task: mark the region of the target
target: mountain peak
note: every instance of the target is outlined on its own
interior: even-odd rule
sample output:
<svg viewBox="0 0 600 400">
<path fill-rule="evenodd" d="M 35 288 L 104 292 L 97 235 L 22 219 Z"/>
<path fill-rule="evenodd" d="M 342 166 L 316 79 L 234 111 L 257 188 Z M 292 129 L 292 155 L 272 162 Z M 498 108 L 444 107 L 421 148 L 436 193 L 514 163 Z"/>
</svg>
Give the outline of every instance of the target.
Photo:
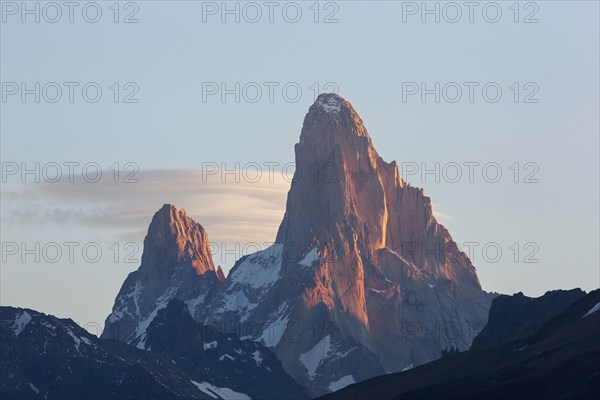
<svg viewBox="0 0 600 400">
<path fill-rule="evenodd" d="M 277 244 L 290 242 L 308 252 L 313 241 L 322 243 L 325 237 L 331 238 L 329 230 L 344 221 L 348 226 L 349 231 L 356 230 L 358 221 L 367 225 L 371 236 L 366 240 L 372 240 L 376 248 L 382 247 L 387 215 L 383 185 L 403 187 L 403 184 L 397 172 L 396 164 L 387 164 L 378 156 L 363 122 L 351 104 L 337 93 L 320 94 L 305 116 L 299 143 L 295 147 L 297 171 L 289 193 L 285 216 L 276 239 Z M 347 238 L 338 237 L 338 242 L 343 243 Z M 372 215 L 372 210 L 379 215 Z M 359 219 L 351 221 L 355 217 Z"/>
<path fill-rule="evenodd" d="M 467 256 L 457 248 L 448 231 L 436 221 L 431 208 L 431 201 L 420 189 L 404 184 L 395 162 L 388 163 L 379 156 L 361 119 L 348 101 L 336 94 L 326 93 L 319 96 L 306 115 L 299 142 L 295 148 L 296 172 L 288 195 L 285 214 L 277 234 L 276 243 L 280 244 L 284 255 L 281 267 L 281 277 L 292 279 L 305 268 L 297 261 L 315 253 L 322 255 L 310 266 L 314 272 L 315 285 L 307 287 L 302 295 L 304 309 L 314 310 L 314 318 L 320 320 L 320 304 L 326 305 L 330 317 L 340 328 L 342 337 L 349 337 L 380 356 L 383 368 L 390 371 L 402 369 L 411 364 L 424 363 L 446 346 L 453 346 L 463 350 L 468 347 L 472 338 L 466 328 L 461 328 L 460 338 L 451 343 L 445 338 L 436 339 L 433 343 L 414 345 L 409 351 L 392 343 L 407 319 L 425 324 L 435 319 L 447 307 L 444 298 L 453 298 L 453 311 L 459 319 L 485 322 L 491 299 L 482 291 L 474 268 Z M 406 293 L 415 293 L 417 308 L 407 303 Z"/>
<path fill-rule="evenodd" d="M 361 137 L 365 137 L 370 139 L 362 120 L 351 104 L 351 103 L 339 95 L 334 93 L 323 93 L 318 96 L 316 100 L 309 109 L 305 117 L 300 139 L 300 143 L 316 143 L 320 145 L 331 142 L 331 138 L 342 137 L 352 138 L 357 136 Z"/>
<path fill-rule="evenodd" d="M 161 219 L 167 219 L 172 221 L 177 220 L 188 218 L 186 211 L 182 208 L 178 210 L 176 206 L 167 203 L 162 206 L 155 214 L 161 217 Z"/>
<path fill-rule="evenodd" d="M 332 114 L 340 114 L 346 112 L 358 116 L 354 108 L 350 102 L 340 95 L 336 93 L 321 93 L 317 98 L 313 104 L 316 109 L 321 110 L 327 113 Z"/>
<path fill-rule="evenodd" d="M 363 380 L 385 371 L 397 371 L 432 360 L 446 347 L 468 349 L 472 338 L 472 327 L 486 322 L 491 297 L 482 291 L 474 268 L 467 256 L 457 248 L 449 233 L 434 217 L 430 200 L 420 189 L 404 184 L 395 162 L 385 162 L 377 153 L 360 117 L 349 102 L 337 94 L 326 93 L 319 95 L 306 114 L 299 141 L 295 147 L 296 170 L 288 194 L 285 214 L 272 247 L 240 258 L 226 279 L 220 268 L 215 271 L 205 230 L 171 205 L 165 205 L 154 217 L 145 242 L 141 268 L 124 283 L 108 322 L 122 315 L 128 316 L 140 304 L 141 311 L 132 320 L 139 327 L 125 338 L 135 338 L 139 347 L 145 348 L 145 322 L 157 315 L 157 309 L 176 297 L 187 303 L 193 318 L 206 324 L 235 330 L 272 348 L 291 375 L 317 396 L 342 379 Z M 397 340 L 407 322 L 422 327 L 437 324 L 441 332 L 450 327 L 458 329 L 457 336 L 440 335 L 410 338 L 411 343 Z M 293 326 L 317 327 L 317 334 L 303 335 L 301 340 L 286 340 Z"/>
<path fill-rule="evenodd" d="M 224 274 L 218 275 L 213 263 L 208 235 L 202 226 L 191 219 L 184 210 L 166 203 L 154 214 L 145 238 L 140 267 L 129 275 L 118 294 L 113 311 L 107 320 L 103 334 L 104 338 L 116 338 L 130 342 L 134 339 L 138 339 L 138 345 L 143 348 L 145 339 L 146 319 L 155 316 L 158 309 L 165 306 L 170 299 L 177 297 L 190 299 L 202 297 L 222 283 Z"/>
<path fill-rule="evenodd" d="M 146 261 L 151 264 L 158 260 L 164 260 L 166 264 L 173 264 L 185 260 L 190 261 L 197 273 L 202 274 L 208 270 L 216 271 L 211 258 L 206 256 L 211 254 L 207 233 L 202 226 L 188 217 L 184 209 L 178 209 L 173 205 L 165 204 L 155 214 L 149 227 L 144 243 L 145 250 L 142 257 L 142 264 Z"/>
<path fill-rule="evenodd" d="M 322 109 L 328 113 L 340 113 L 342 106 L 344 106 L 349 108 L 353 107 L 345 99 L 337 94 L 333 93 L 321 93 L 317 98 L 314 105 Z"/>
</svg>

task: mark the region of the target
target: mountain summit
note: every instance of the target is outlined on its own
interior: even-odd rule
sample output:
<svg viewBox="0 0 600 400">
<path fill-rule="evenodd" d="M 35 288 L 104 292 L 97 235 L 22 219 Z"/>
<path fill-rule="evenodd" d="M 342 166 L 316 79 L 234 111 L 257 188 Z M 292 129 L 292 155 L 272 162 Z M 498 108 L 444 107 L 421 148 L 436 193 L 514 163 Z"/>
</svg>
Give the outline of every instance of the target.
<svg viewBox="0 0 600 400">
<path fill-rule="evenodd" d="M 421 189 L 411 187 L 400 178 L 396 162 L 387 163 L 377 153 L 362 121 L 349 102 L 336 95 L 320 95 L 305 117 L 299 143 L 295 147 L 297 172 L 288 195 L 286 212 L 275 241 L 284 247 L 283 274 L 295 275 L 294 252 L 304 256 L 313 252 L 319 255 L 312 267 L 315 272 L 300 296 L 308 313 L 322 313 L 321 306 L 325 306 L 328 319 L 340 330 L 340 337 L 350 337 L 377 355 L 385 371 L 396 371 L 437 358 L 444 347 L 468 348 L 474 335 L 485 323 L 491 297 L 482 291 L 474 268 L 467 256 L 460 251 L 448 232 L 434 217 L 430 200 Z"/>
<path fill-rule="evenodd" d="M 108 321 L 115 323 L 129 314 L 136 328 L 129 335 L 117 337 L 128 342 L 144 334 L 144 329 L 168 298 L 176 297 L 187 303 L 191 314 L 197 321 L 263 344 L 272 349 L 288 373 L 315 396 L 382 373 L 403 370 L 439 358 L 442 349 L 453 347 L 466 351 L 477 332 L 485 325 L 492 296 L 482 291 L 473 265 L 432 213 L 431 202 L 421 189 L 410 186 L 401 179 L 396 162 L 387 163 L 377 153 L 362 121 L 350 103 L 336 94 L 321 94 L 310 108 L 304 120 L 299 143 L 295 146 L 296 172 L 288 195 L 285 214 L 273 245 L 261 251 L 241 257 L 222 284 L 215 274 L 204 235 L 191 232 L 194 223 L 179 224 L 172 221 L 167 224 L 175 236 L 186 235 L 180 240 L 165 240 L 149 232 L 144 244 L 143 265 L 126 279 Z M 141 297 L 146 305 L 143 312 L 134 312 Z M 181 248 L 183 257 L 173 257 Z"/>
<path fill-rule="evenodd" d="M 338 133 L 347 134 L 357 136 L 369 136 L 365 128 L 361 119 L 350 103 L 339 95 L 332 93 L 325 93 L 318 96 L 314 104 L 310 107 L 305 119 L 305 123 L 300 140 L 301 142 L 315 131 L 310 129 L 312 124 L 325 125 L 331 121 L 331 130 L 327 133 L 332 136 Z"/>
<path fill-rule="evenodd" d="M 144 242 L 144 248 L 141 261 L 141 266 L 127 277 L 118 295 L 112 312 L 107 318 L 102 338 L 112 338 L 130 342 L 143 335 L 158 311 L 166 306 L 170 300 L 176 297 L 188 299 L 202 297 L 219 286 L 224 279 L 223 274 L 216 270 L 213 264 L 208 236 L 203 227 L 189 218 L 184 210 L 178 210 L 174 206 L 165 204 L 153 217 Z M 140 343 L 139 347 L 143 347 L 143 339 Z"/>
<path fill-rule="evenodd" d="M 159 274 L 169 270 L 161 267 L 167 265 L 174 267 L 180 263 L 189 263 L 198 275 L 202 275 L 209 271 L 215 271 L 210 252 L 208 236 L 202 226 L 189 218 L 184 209 L 178 210 L 173 205 L 165 204 L 155 215 L 150 225 L 144 244 L 144 252 L 142 258 L 142 264 L 147 264 L 150 270 Z"/>
</svg>

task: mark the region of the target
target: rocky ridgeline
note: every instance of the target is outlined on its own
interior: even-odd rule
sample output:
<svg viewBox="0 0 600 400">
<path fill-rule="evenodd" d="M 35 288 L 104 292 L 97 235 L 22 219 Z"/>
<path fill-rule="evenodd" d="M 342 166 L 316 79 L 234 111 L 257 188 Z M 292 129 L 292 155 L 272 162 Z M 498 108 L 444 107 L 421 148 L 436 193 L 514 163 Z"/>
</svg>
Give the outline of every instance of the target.
<svg viewBox="0 0 600 400">
<path fill-rule="evenodd" d="M 207 235 L 203 228 L 173 206 L 165 205 L 154 216 L 145 240 L 141 266 L 126 279 L 117 297 L 102 337 L 120 339 L 147 350 L 146 331 L 158 313 L 174 298 L 184 301 L 196 321 L 236 334 L 243 339 L 258 342 L 271 349 L 289 374 L 313 395 L 323 394 L 379 374 L 403 370 L 436 359 L 444 348 L 468 349 L 473 338 L 484 326 L 493 296 L 482 290 L 472 263 L 458 248 L 449 233 L 434 217 L 430 199 L 420 190 L 401 180 L 396 162 L 386 163 L 377 153 L 362 121 L 349 102 L 334 94 L 321 94 L 305 116 L 299 142 L 295 147 L 297 172 L 288 194 L 285 214 L 274 244 L 267 249 L 242 257 L 235 265 L 226 279 L 213 267 Z"/>
</svg>

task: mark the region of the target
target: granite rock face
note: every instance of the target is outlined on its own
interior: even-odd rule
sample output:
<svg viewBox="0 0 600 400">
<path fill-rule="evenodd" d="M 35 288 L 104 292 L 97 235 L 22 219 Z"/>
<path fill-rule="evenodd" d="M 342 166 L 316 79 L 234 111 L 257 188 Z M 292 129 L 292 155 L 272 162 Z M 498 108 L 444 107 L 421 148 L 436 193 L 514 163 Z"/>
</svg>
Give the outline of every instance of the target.
<svg viewBox="0 0 600 400">
<path fill-rule="evenodd" d="M 379 374 L 403 370 L 438 358 L 443 348 L 468 349 L 474 336 L 484 327 L 493 295 L 482 291 L 475 269 L 466 255 L 460 251 L 448 232 L 434 217 L 430 199 L 420 190 L 401 180 L 396 162 L 386 163 L 377 153 L 362 121 L 349 102 L 334 94 L 322 94 L 308 110 L 296 148 L 296 171 L 288 196 L 285 214 L 273 246 L 240 258 L 224 282 L 214 270 L 204 235 L 186 233 L 185 240 L 167 239 L 152 234 L 155 217 L 145 243 L 145 257 L 139 270 L 130 275 L 122 288 L 107 324 L 132 317 L 135 328 L 123 334 L 109 336 L 130 342 L 143 334 L 154 313 L 169 298 L 176 297 L 185 302 L 196 321 L 262 344 L 271 348 L 290 375 L 314 395 L 320 395 Z M 170 227 L 195 225 L 168 223 L 170 233 L 181 234 L 187 229 L 178 230 Z M 135 341 L 140 348 L 145 346 L 143 339 Z M 143 298 L 139 314 L 136 301 Z"/>
<path fill-rule="evenodd" d="M 395 162 L 387 163 L 377 153 L 360 117 L 346 100 L 334 94 L 320 95 L 306 115 L 299 142 L 296 146 L 296 172 L 288 197 L 285 215 L 275 240 L 282 252 L 280 277 L 271 291 L 270 310 L 259 308 L 248 319 L 259 322 L 277 310 L 279 304 L 289 304 L 288 326 L 301 326 L 304 333 L 311 332 L 315 337 L 303 338 L 284 330 L 283 337 L 293 336 L 296 340 L 281 340 L 274 349 L 292 375 L 309 387 L 326 389 L 339 379 L 350 376 L 346 381 L 362 379 L 375 373 L 374 367 L 357 361 L 343 363 L 330 372 L 327 368 L 340 352 L 324 352 L 314 375 L 302 361 L 302 355 L 311 351 L 332 332 L 331 338 L 349 340 L 363 352 L 374 354 L 380 368 L 388 372 L 401 370 L 436 359 L 444 347 L 469 348 L 474 335 L 485 325 L 492 296 L 482 291 L 474 268 L 467 256 L 459 250 L 449 233 L 433 216 L 430 199 L 420 189 L 410 186 L 401 179 Z"/>
<path fill-rule="evenodd" d="M 129 342 L 143 335 L 158 311 L 166 306 L 172 298 L 196 299 L 200 301 L 219 287 L 224 279 L 221 271 L 220 275 L 213 265 L 208 236 L 203 227 L 187 216 L 184 210 L 177 210 L 173 205 L 165 205 L 154 215 L 144 242 L 144 248 L 140 267 L 127 277 L 117 297 L 111 314 L 107 317 L 102 337 Z M 138 347 L 144 348 L 144 340 L 137 340 Z"/>
</svg>

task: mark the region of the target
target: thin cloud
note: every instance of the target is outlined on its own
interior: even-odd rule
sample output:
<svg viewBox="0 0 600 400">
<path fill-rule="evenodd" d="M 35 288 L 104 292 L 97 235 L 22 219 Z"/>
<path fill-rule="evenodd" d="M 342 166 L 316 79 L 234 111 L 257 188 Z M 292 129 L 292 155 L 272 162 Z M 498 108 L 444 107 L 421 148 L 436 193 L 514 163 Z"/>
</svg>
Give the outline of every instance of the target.
<svg viewBox="0 0 600 400">
<path fill-rule="evenodd" d="M 257 182 L 229 179 L 222 180 L 220 174 L 205 176 L 198 170 L 158 170 L 138 172 L 139 183 L 115 183 L 110 179 L 93 183 L 77 180 L 73 182 L 14 184 L 4 186 L 1 195 L 3 204 L 1 221 L 11 226 L 40 228 L 57 226 L 110 231 L 103 234 L 112 240 L 142 242 L 153 214 L 166 202 L 186 210 L 187 214 L 206 229 L 210 240 L 216 249 L 244 248 L 248 243 L 257 243 L 264 247 L 273 241 L 285 210 L 286 197 L 290 186 L 289 178 L 274 173 L 272 182 L 265 177 Z M 432 204 L 434 215 L 440 222 L 449 221 L 453 217 L 440 210 L 441 204 Z M 236 260 L 230 257 L 224 261 L 217 250 L 215 263 L 231 264 Z"/>
<path fill-rule="evenodd" d="M 110 178 L 96 183 L 89 183 L 81 179 L 74 182 L 62 181 L 55 183 L 32 183 L 3 185 L 2 198 L 3 205 L 2 220 L 10 226 L 30 226 L 41 227 L 50 226 L 97 227 L 115 230 L 116 237 L 142 239 L 141 232 L 145 232 L 153 214 L 166 202 L 180 208 L 184 208 L 188 214 L 207 229 L 212 242 L 259 242 L 273 240 L 284 213 L 286 195 L 290 185 L 289 181 L 280 174 L 274 174 L 272 183 L 267 177 L 256 182 L 238 181 L 231 177 L 221 178 L 220 174 L 207 176 L 198 170 L 157 170 L 138 172 L 138 183 L 114 183 Z"/>
</svg>

